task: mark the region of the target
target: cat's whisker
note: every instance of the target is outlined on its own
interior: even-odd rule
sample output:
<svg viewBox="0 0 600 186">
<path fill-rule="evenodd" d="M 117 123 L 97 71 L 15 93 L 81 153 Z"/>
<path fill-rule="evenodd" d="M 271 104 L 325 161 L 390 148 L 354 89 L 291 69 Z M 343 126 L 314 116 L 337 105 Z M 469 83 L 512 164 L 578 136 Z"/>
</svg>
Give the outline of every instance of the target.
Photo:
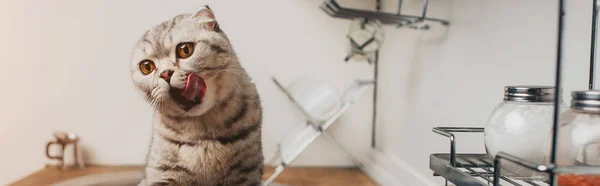
<svg viewBox="0 0 600 186">
<path fill-rule="evenodd" d="M 151 99 L 150 101 L 150 105 L 153 106 L 154 106 L 155 99 Z"/>
<path fill-rule="evenodd" d="M 153 98 L 151 94 L 148 94 L 145 99 L 147 102 L 152 103 L 150 102 L 154 99 Z"/>
<path fill-rule="evenodd" d="M 236 86 L 237 84 L 237 88 L 242 88 L 241 84 L 240 86 L 240 80 L 239 82 L 238 78 L 242 78 L 242 77 L 233 73 L 225 73 L 222 71 L 221 75 L 228 76 L 232 78 L 230 79 Z"/>
<path fill-rule="evenodd" d="M 163 110 L 164 106 L 164 101 L 162 101 L 161 97 L 155 97 L 155 107 L 160 110 Z"/>
<path fill-rule="evenodd" d="M 155 95 L 157 89 L 159 89 L 159 86 L 157 85 L 153 87 L 152 87 L 149 93 L 147 95 L 146 93 L 145 100 L 148 102 L 152 105 L 154 104 L 152 104 L 154 101 L 156 96 Z"/>
<path fill-rule="evenodd" d="M 160 89 L 161 88 L 157 85 L 158 86 L 155 86 L 152 90 L 150 94 L 151 94 L 153 98 L 155 98 L 157 93 Z"/>
<path fill-rule="evenodd" d="M 243 88 L 240 82 L 241 81 L 247 81 L 251 79 L 249 76 L 242 75 L 242 74 L 246 74 L 241 65 L 237 64 L 233 65 L 229 65 L 225 68 L 223 69 L 219 69 L 219 68 L 211 70 L 206 71 L 202 72 L 207 74 L 211 73 L 215 73 L 231 77 L 231 79 L 237 86 L 237 88 Z"/>
</svg>

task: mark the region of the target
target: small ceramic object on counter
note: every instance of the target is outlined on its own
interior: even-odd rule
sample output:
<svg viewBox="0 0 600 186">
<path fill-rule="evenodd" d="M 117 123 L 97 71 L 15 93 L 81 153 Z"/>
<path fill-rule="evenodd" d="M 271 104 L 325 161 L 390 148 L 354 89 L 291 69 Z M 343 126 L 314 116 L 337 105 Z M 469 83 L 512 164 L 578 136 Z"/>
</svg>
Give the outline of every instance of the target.
<svg viewBox="0 0 600 186">
<path fill-rule="evenodd" d="M 504 90 L 504 99 L 494 110 L 489 118 L 485 127 L 484 138 L 486 151 L 493 159 L 497 153 L 504 152 L 526 160 L 536 164 L 545 164 L 549 163 L 550 149 L 547 144 L 551 142 L 552 123 L 553 123 L 555 91 L 554 87 L 548 86 L 506 86 Z M 502 164 L 503 171 L 508 171 L 514 175 L 516 179 L 544 179 L 545 175 L 528 169 L 510 162 L 504 161 Z M 564 108 L 561 100 L 559 107 Z"/>
<path fill-rule="evenodd" d="M 53 133 L 55 140 L 47 143 L 46 150 L 46 156 L 51 159 L 58 160 L 62 169 L 63 170 L 67 170 L 73 168 L 84 168 L 85 166 L 81 149 L 78 144 L 80 140 L 79 136 L 73 133 L 59 132 L 55 132 Z M 57 155 L 52 155 L 51 150 L 52 146 L 58 146 L 61 152 Z"/>
<path fill-rule="evenodd" d="M 600 166 L 600 90 L 588 90 L 586 91 L 573 91 L 571 94 L 572 99 L 570 109 L 560 116 L 559 138 L 558 145 L 559 149 L 557 157 L 562 161 L 556 162 L 561 166 L 575 165 Z M 569 175 L 563 175 L 559 176 L 559 185 L 584 185 L 589 182 L 600 186 L 600 175 L 587 175 L 571 174 Z"/>
</svg>

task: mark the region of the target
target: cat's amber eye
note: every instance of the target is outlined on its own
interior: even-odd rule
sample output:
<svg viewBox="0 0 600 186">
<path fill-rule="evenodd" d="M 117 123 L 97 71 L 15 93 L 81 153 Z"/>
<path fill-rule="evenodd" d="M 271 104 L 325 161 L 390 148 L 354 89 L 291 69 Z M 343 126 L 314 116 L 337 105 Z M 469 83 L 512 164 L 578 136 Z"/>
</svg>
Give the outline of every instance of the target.
<svg viewBox="0 0 600 186">
<path fill-rule="evenodd" d="M 143 75 L 147 75 L 151 73 L 155 70 L 156 67 L 154 63 L 150 60 L 144 60 L 139 63 L 139 67 L 141 72 Z"/>
<path fill-rule="evenodd" d="M 176 46 L 176 52 L 177 58 L 181 59 L 185 59 L 190 57 L 193 54 L 194 50 L 194 44 L 192 43 L 181 43 Z"/>
</svg>

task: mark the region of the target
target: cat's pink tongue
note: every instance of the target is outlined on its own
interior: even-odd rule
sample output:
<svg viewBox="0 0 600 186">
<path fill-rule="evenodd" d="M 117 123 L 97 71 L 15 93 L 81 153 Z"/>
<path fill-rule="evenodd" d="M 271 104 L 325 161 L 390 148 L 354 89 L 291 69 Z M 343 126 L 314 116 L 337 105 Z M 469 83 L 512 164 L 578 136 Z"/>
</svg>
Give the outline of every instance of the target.
<svg viewBox="0 0 600 186">
<path fill-rule="evenodd" d="M 194 100 L 196 97 L 199 101 L 203 98 L 206 93 L 207 88 L 206 85 L 205 81 L 200 77 L 194 74 L 190 74 L 187 79 L 187 83 L 181 95 L 189 100 Z"/>
</svg>

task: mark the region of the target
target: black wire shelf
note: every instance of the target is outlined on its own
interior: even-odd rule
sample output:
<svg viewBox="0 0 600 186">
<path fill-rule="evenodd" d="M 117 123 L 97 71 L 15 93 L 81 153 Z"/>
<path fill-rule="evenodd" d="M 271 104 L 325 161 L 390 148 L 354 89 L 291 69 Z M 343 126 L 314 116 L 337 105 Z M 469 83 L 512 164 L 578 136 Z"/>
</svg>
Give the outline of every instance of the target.
<svg viewBox="0 0 600 186">
<path fill-rule="evenodd" d="M 482 186 L 495 185 L 532 186 L 541 186 L 552 185 L 550 179 L 550 174 L 570 174 L 593 175 L 600 175 L 600 166 L 588 166 L 578 163 L 574 166 L 564 166 L 538 165 L 512 155 L 501 152 L 497 154 L 495 160 L 486 154 L 472 154 L 456 153 L 456 138 L 455 133 L 483 133 L 484 128 L 462 127 L 435 127 L 432 131 L 450 139 L 450 153 L 436 153 L 430 155 L 430 169 L 434 172 L 434 176 L 440 176 L 446 178 L 446 185 L 450 182 L 459 186 Z M 501 171 L 501 161 L 506 161 L 511 162 L 530 170 L 540 173 L 539 175 L 549 175 L 547 176 L 525 177 L 520 177 L 507 171 Z"/>
<path fill-rule="evenodd" d="M 450 163 L 451 154 L 430 154 L 430 169 L 434 171 L 434 176 L 441 176 L 445 178 L 449 181 L 457 185 L 474 186 L 483 186 L 492 185 L 494 177 L 494 171 L 493 160 L 486 154 L 455 154 L 456 165 L 452 166 Z M 528 186 L 536 186 L 549 185 L 547 180 L 544 178 L 534 179 L 536 178 L 522 179 L 515 179 L 516 176 L 509 173 L 507 173 L 501 177 L 501 185 Z"/>
</svg>

